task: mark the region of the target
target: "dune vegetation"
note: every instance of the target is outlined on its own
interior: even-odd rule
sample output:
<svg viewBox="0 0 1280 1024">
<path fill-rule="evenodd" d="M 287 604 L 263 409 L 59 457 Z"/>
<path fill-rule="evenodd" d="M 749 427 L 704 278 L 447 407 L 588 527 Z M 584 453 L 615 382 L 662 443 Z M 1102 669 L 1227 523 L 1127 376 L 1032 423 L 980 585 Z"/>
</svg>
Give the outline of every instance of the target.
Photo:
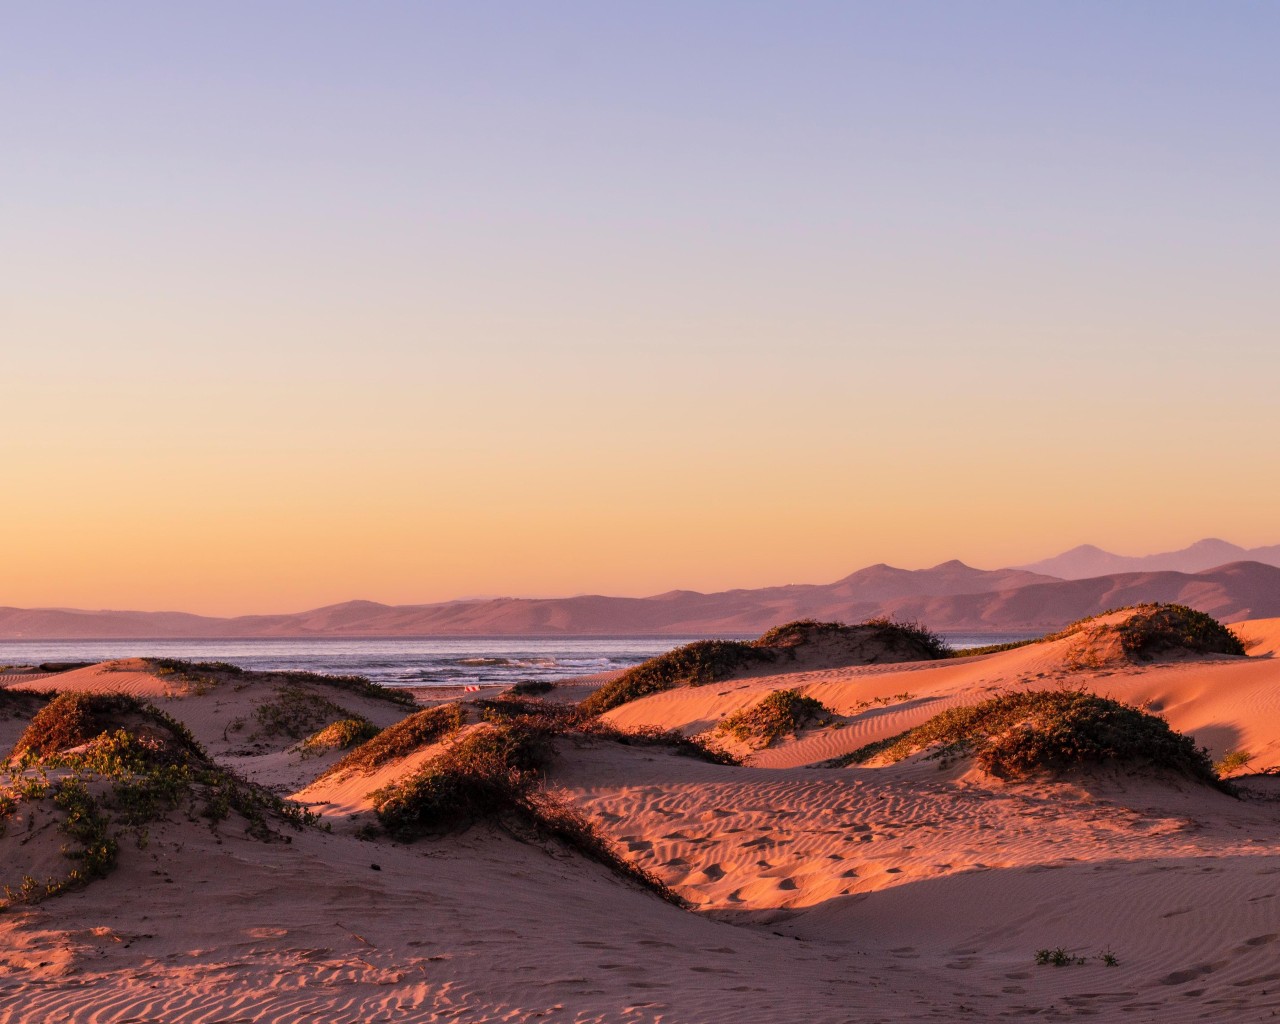
<svg viewBox="0 0 1280 1024">
<path fill-rule="evenodd" d="M 265 683 L 283 687 L 300 687 L 319 686 L 347 692 L 358 696 L 391 703 L 403 707 L 417 706 L 412 693 L 404 690 L 380 685 L 363 676 L 353 675 L 332 675 L 293 670 L 263 671 L 248 670 L 227 662 L 213 661 L 202 662 L 169 658 L 148 658 L 147 663 L 157 676 L 170 677 L 186 686 L 191 692 L 199 694 L 228 683 L 238 684 Z"/>
<path fill-rule="evenodd" d="M 819 701 L 805 695 L 799 689 L 785 689 L 771 692 L 754 704 L 725 718 L 717 727 L 717 731 L 727 733 L 739 741 L 759 747 L 767 747 L 782 737 L 795 734 L 810 724 L 827 724 L 834 716 L 834 712 Z"/>
<path fill-rule="evenodd" d="M 337 750 L 346 750 L 366 742 L 376 736 L 381 731 L 373 723 L 362 717 L 340 718 L 307 737 L 300 745 L 300 749 L 304 756 L 314 756 Z"/>
<path fill-rule="evenodd" d="M 932 660 L 949 656 L 949 648 L 940 637 L 916 623 L 877 618 L 853 625 L 804 619 L 774 627 L 753 641 L 709 640 L 693 642 L 643 662 L 597 690 L 580 704 L 586 714 L 598 715 L 640 698 L 682 686 L 699 686 L 728 679 L 736 674 L 796 657 L 807 648 L 841 649 L 850 664 L 890 661 Z"/>
<path fill-rule="evenodd" d="M 1208 614 L 1180 604 L 1152 604 L 1138 606 L 1135 613 L 1117 627 L 1123 649 L 1131 657 L 1138 660 L 1147 660 L 1164 652 L 1177 650 L 1195 653 L 1245 656 L 1246 652 L 1241 640 L 1228 628 Z"/>
<path fill-rule="evenodd" d="M 625 859 L 597 826 L 571 805 L 555 797 L 542 786 L 543 775 L 554 756 L 553 735 L 521 721 L 485 725 L 468 732 L 413 774 L 371 794 L 379 824 L 394 839 L 404 842 L 466 830 L 480 824 L 490 824 L 523 838 L 554 840 L 608 867 L 612 872 L 682 907 L 685 901 L 655 876 Z"/>
<path fill-rule="evenodd" d="M 1224 787 L 1206 751 L 1196 746 L 1193 739 L 1172 730 L 1162 718 L 1119 702 L 1082 691 L 1040 690 L 1006 694 L 977 704 L 948 709 L 915 728 L 861 748 L 828 763 L 834 765 L 864 764 L 874 759 L 889 764 L 927 750 L 928 756 L 948 762 L 970 757 L 977 766 L 994 775 L 1019 780 L 1039 773 L 1059 773 L 1086 765 L 1111 762 L 1170 770 L 1213 786 Z"/>
<path fill-rule="evenodd" d="M 454 702 L 416 712 L 396 723 L 376 733 L 328 769 L 323 775 L 345 774 L 353 772 L 370 772 L 389 762 L 406 756 L 424 747 L 456 733 L 465 723 L 465 714 L 461 705 Z"/>
<path fill-rule="evenodd" d="M 582 711 L 580 706 L 528 697 L 504 695 L 494 698 L 480 699 L 470 703 L 480 711 L 481 720 L 495 724 L 514 725 L 559 738 L 603 740 L 629 746 L 663 747 L 679 755 L 723 765 L 736 765 L 740 763 L 735 756 L 703 737 L 686 736 L 676 729 L 642 728 L 621 729 Z"/>
<path fill-rule="evenodd" d="M 1144 661 L 1172 652 L 1244 656 L 1246 652 L 1240 640 L 1230 629 L 1208 614 L 1181 604 L 1147 603 L 1108 611 L 1078 620 L 1059 631 L 1043 637 L 1040 642 L 1049 642 L 1082 635 L 1095 642 L 1110 637 L 1117 639 L 1124 657 L 1131 661 Z M 1128 613 L 1122 620 L 1113 622 L 1102 621 L 1122 614 Z"/>
<path fill-rule="evenodd" d="M 1177 652 L 1196 654 L 1244 656 L 1246 652 L 1241 640 L 1226 626 L 1208 614 L 1181 604 L 1169 603 L 1147 603 L 1121 608 L 1115 608 L 1077 620 L 1060 630 L 1041 637 L 995 644 L 949 652 L 951 657 L 963 658 L 1003 652 L 1035 644 L 1046 643 L 1079 636 L 1095 644 L 1110 638 L 1117 640 L 1123 657 L 1130 661 L 1149 661 L 1162 655 Z M 1102 621 L 1125 612 L 1129 613 L 1122 621 L 1109 623 Z"/>
<path fill-rule="evenodd" d="M 216 764 L 183 724 L 151 705 L 123 694 L 91 694 L 70 692 L 59 695 L 37 712 L 10 754 L 0 796 L 0 836 L 21 819 L 28 835 L 35 836 L 45 821 L 56 820 L 58 831 L 70 841 L 60 848 L 72 865 L 65 875 L 37 878 L 25 874 L 16 886 L 5 886 L 5 903 L 32 902 L 79 887 L 110 873 L 116 866 L 122 840 L 131 836 L 138 846 L 146 845 L 149 826 L 176 812 L 207 820 L 213 829 L 236 814 L 247 836 L 264 841 L 279 837 L 275 823 L 298 828 L 315 819 L 308 812 Z"/>
</svg>

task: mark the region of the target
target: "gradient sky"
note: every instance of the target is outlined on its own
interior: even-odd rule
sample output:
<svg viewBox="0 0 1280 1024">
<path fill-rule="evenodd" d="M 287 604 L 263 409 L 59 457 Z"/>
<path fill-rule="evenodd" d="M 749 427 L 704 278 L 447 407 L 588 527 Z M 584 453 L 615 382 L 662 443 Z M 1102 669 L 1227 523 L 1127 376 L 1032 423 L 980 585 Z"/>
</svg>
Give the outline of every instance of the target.
<svg viewBox="0 0 1280 1024">
<path fill-rule="evenodd" d="M 0 3 L 0 466 L 0 604 L 172 608 L 212 613 L 292 610 L 358 597 L 401 603 L 483 594 L 645 593 L 830 580 L 873 561 L 920 568 L 955 556 L 985 568 L 1035 559 L 1084 541 L 1139 554 L 1215 535 L 1249 545 L 1280 542 L 1280 401 L 1280 5 L 1260 2 L 497 3 Z"/>
</svg>

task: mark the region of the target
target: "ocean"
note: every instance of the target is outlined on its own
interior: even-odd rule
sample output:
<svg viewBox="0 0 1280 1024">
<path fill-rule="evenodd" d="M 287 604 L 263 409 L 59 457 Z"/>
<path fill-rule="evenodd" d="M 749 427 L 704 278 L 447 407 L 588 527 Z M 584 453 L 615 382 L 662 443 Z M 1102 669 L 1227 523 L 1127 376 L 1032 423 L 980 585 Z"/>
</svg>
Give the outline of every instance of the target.
<svg viewBox="0 0 1280 1024">
<path fill-rule="evenodd" d="M 623 669 L 702 637 L 641 637 L 467 638 L 172 640 L 100 640 L 0 641 L 0 666 L 33 665 L 50 662 L 94 662 L 124 657 L 147 656 L 230 662 L 248 670 L 294 669 L 331 674 L 357 674 L 388 686 L 442 686 L 476 684 L 508 684 L 523 681 L 552 680 Z M 943 634 L 953 647 L 963 648 L 1027 638 L 1025 634 Z"/>
</svg>

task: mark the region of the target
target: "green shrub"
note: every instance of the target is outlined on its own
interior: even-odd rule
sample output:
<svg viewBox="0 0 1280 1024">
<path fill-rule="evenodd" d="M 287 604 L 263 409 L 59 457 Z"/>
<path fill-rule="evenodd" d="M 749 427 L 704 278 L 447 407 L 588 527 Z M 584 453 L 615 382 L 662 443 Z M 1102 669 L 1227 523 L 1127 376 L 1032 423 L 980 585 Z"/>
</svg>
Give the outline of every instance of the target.
<svg viewBox="0 0 1280 1024">
<path fill-rule="evenodd" d="M 530 727 L 561 732 L 573 729 L 583 723 L 586 717 L 579 706 L 562 702 L 553 702 L 534 696 L 520 696 L 508 694 L 502 694 L 493 698 L 482 698 L 471 701 L 470 705 L 479 710 L 482 720 L 495 723 L 506 722 L 521 724 Z"/>
<path fill-rule="evenodd" d="M 345 750 L 370 740 L 381 731 L 376 726 L 365 718 L 357 717 L 343 719 L 333 722 L 308 737 L 301 745 L 302 756 L 316 756 L 332 750 Z"/>
<path fill-rule="evenodd" d="M 698 686 L 726 679 L 741 669 L 773 661 L 776 655 L 773 650 L 738 641 L 706 640 L 684 645 L 632 668 L 616 679 L 602 686 L 584 700 L 580 706 L 586 714 L 597 715 L 648 695 L 687 685 Z"/>
<path fill-rule="evenodd" d="M 1035 642 L 1049 642 L 1063 639 L 1091 629 L 1104 633 L 1113 632 L 1119 636 L 1124 653 L 1135 660 L 1146 660 L 1154 655 L 1173 649 L 1182 649 L 1193 653 L 1243 655 L 1247 652 L 1237 636 L 1211 616 L 1184 605 L 1163 603 L 1146 603 L 1120 608 L 1114 608 L 1072 622 L 1060 631 L 1046 635 Z M 1122 613 L 1131 613 L 1126 619 L 1116 624 L 1101 624 L 1097 620 Z"/>
<path fill-rule="evenodd" d="M 10 757 L 20 759 L 42 759 L 85 744 L 103 734 L 124 726 L 133 728 L 143 737 L 162 748 L 174 748 L 184 753 L 204 752 L 186 727 L 158 708 L 127 695 L 111 693 L 66 692 L 58 695 L 36 713 L 12 750 Z"/>
<path fill-rule="evenodd" d="M 517 835 L 529 834 L 560 842 L 678 906 L 685 902 L 659 879 L 621 857 L 597 828 L 577 810 L 550 795 L 538 785 L 554 753 L 548 734 L 519 725 L 503 724 L 476 729 L 448 748 L 412 776 L 371 794 L 380 825 L 394 838 L 403 842 L 465 830 L 480 823 L 493 824 Z"/>
<path fill-rule="evenodd" d="M 835 713 L 819 701 L 805 695 L 799 689 L 786 689 L 772 692 L 752 706 L 729 716 L 720 723 L 716 730 L 728 733 L 740 741 L 766 747 L 785 735 L 793 735 L 811 722 L 826 724 Z"/>
<path fill-rule="evenodd" d="M 273 819 L 299 829 L 316 816 L 215 764 L 186 728 L 155 707 L 126 695 L 73 693 L 60 695 L 38 714 L 18 742 L 0 809 L 11 815 L 22 804 L 34 806 L 47 799 L 63 818 L 59 828 L 73 840 L 63 851 L 77 865 L 63 879 L 25 880 L 18 890 L 6 889 L 8 902 L 38 900 L 87 883 L 110 872 L 116 864 L 120 836 L 131 832 L 143 846 L 148 826 L 178 809 L 207 818 L 214 827 L 234 810 L 243 818 L 247 835 L 265 841 L 279 836 L 272 826 Z M 60 776 L 48 782 L 51 770 Z"/>
<path fill-rule="evenodd" d="M 1223 789 L 1204 748 L 1197 748 L 1191 738 L 1173 731 L 1162 719 L 1116 701 L 1082 692 L 1041 690 L 1007 694 L 976 705 L 952 708 L 901 734 L 860 748 L 827 764 L 861 764 L 880 754 L 892 762 L 933 746 L 933 756 L 947 760 L 969 755 L 985 771 L 1017 780 L 1038 772 L 1067 770 L 1083 764 L 1116 761 L 1169 769 Z"/>
<path fill-rule="evenodd" d="M 1157 654 L 1171 650 L 1183 650 L 1199 653 L 1245 656 L 1246 651 L 1238 637 L 1215 619 L 1204 613 L 1181 604 L 1154 604 L 1138 606 L 1134 615 L 1116 626 L 1125 653 L 1136 659 L 1146 660 Z"/>
<path fill-rule="evenodd" d="M 544 735 L 515 727 L 488 727 L 473 731 L 448 748 L 413 775 L 371 795 L 381 826 L 395 838 L 405 842 L 417 837 L 465 830 L 479 821 L 491 819 L 508 810 L 519 795 L 538 778 L 551 758 L 551 748 Z"/>
<path fill-rule="evenodd" d="M 822 639 L 847 641 L 880 646 L 904 653 L 913 660 L 935 660 L 950 656 L 951 651 L 945 640 L 917 622 L 896 620 L 882 616 L 868 619 L 853 625 L 836 622 L 824 622 L 811 619 L 796 620 L 771 629 L 753 642 L 752 646 L 777 650 L 790 650 Z"/>
<path fill-rule="evenodd" d="M 1103 635 L 1113 633 L 1119 637 L 1122 651 L 1130 660 L 1143 661 L 1174 649 L 1206 654 L 1245 655 L 1243 644 L 1232 631 L 1207 614 L 1181 604 L 1148 603 L 1122 608 L 1115 608 L 1077 620 L 1060 630 L 1038 638 L 996 644 L 951 652 L 950 657 L 962 658 L 1007 651 L 1034 644 L 1061 640 L 1091 629 Z M 1100 624 L 1098 620 L 1124 611 L 1133 613 L 1125 620 L 1115 624 Z"/>
<path fill-rule="evenodd" d="M 851 627 L 839 622 L 825 622 L 808 618 L 793 621 L 771 628 L 751 643 L 751 646 L 774 649 L 785 649 L 801 646 L 820 636 L 836 637 Z"/>
<path fill-rule="evenodd" d="M 373 736 L 328 769 L 321 777 L 358 771 L 367 773 L 393 760 L 404 757 L 425 746 L 452 734 L 463 726 L 465 718 L 461 705 L 455 702 L 416 712 Z"/>
<path fill-rule="evenodd" d="M 350 712 L 324 697 L 308 689 L 292 684 L 285 684 L 277 689 L 275 697 L 258 705 L 254 710 L 254 718 L 258 724 L 253 737 L 271 737 L 283 735 L 296 740 L 301 739 L 336 718 L 350 718 Z"/>
<path fill-rule="evenodd" d="M 913 622 L 898 622 L 885 618 L 873 618 L 856 625 L 801 619 L 772 628 L 754 641 L 710 640 L 694 642 L 644 662 L 596 690 L 579 705 L 587 715 L 598 715 L 640 698 L 682 686 L 697 686 L 722 681 L 746 670 L 777 662 L 782 657 L 794 657 L 803 646 L 825 640 L 845 640 L 852 650 L 861 645 L 873 650 L 872 659 L 887 650 L 908 660 L 932 660 L 948 656 L 950 650 L 942 638 Z"/>
</svg>

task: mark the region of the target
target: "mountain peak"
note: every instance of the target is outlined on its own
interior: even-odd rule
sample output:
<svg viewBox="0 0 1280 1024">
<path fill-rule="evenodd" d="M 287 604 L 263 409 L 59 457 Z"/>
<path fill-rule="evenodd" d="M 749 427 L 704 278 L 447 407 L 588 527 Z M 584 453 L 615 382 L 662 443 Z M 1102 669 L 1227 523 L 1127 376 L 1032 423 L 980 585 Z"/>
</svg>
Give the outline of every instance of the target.
<svg viewBox="0 0 1280 1024">
<path fill-rule="evenodd" d="M 1180 550 L 1142 556 L 1118 555 L 1088 544 L 1073 548 L 1057 556 L 1018 568 L 1071 580 L 1075 580 L 1119 573 L 1169 571 L 1196 573 L 1231 562 L 1253 560 L 1272 565 L 1280 565 L 1280 548 L 1246 549 L 1218 538 L 1203 538 Z"/>
<path fill-rule="evenodd" d="M 1183 552 L 1195 552 L 1206 551 L 1245 552 L 1247 549 L 1218 538 L 1204 538 L 1187 547 Z"/>
</svg>

